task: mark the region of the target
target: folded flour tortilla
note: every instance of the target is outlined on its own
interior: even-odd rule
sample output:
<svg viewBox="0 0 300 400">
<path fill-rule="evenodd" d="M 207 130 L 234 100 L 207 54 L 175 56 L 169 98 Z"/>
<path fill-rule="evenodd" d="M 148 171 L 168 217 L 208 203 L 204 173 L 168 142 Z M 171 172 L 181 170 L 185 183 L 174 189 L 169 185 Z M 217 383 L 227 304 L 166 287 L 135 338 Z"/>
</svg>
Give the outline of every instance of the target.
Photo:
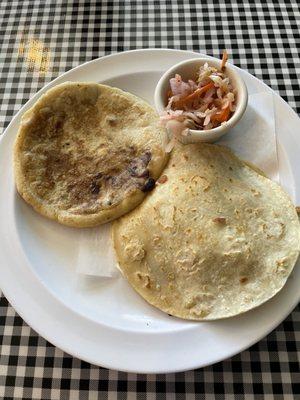
<svg viewBox="0 0 300 400">
<path fill-rule="evenodd" d="M 228 148 L 207 144 L 177 145 L 155 189 L 138 208 L 113 223 L 113 239 L 118 261 L 124 275 L 136 291 L 150 304 L 171 315 L 192 320 L 212 320 L 237 315 L 260 305 L 276 294 L 284 285 L 296 262 L 300 247 L 300 228 L 296 210 L 289 197 L 280 186 L 259 173 L 238 158 Z"/>
</svg>

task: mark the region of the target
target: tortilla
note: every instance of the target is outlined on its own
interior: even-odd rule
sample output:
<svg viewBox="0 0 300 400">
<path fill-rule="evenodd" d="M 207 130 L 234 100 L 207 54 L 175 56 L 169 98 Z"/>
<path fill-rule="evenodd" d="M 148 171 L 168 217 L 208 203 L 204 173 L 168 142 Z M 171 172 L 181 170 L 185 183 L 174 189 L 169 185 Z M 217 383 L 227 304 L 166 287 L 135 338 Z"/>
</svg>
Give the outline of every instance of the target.
<svg viewBox="0 0 300 400">
<path fill-rule="evenodd" d="M 178 145 L 173 152 L 166 168 L 155 189 L 137 209 L 114 222 L 112 234 L 118 262 L 123 273 L 135 290 L 150 304 L 171 315 L 192 320 L 211 320 L 238 315 L 260 305 L 272 297 L 283 287 L 295 264 L 300 250 L 300 228 L 296 210 L 289 197 L 280 186 L 260 174 L 238 158 L 228 149 L 221 146 L 206 144 Z"/>
<path fill-rule="evenodd" d="M 22 197 L 38 212 L 63 224 L 76 227 L 90 227 L 112 220 L 131 210 L 141 202 L 148 191 L 152 189 L 167 160 L 167 156 L 163 149 L 164 129 L 160 126 L 158 116 L 151 106 L 141 99 L 122 90 L 94 83 L 76 83 L 68 82 L 55 87 L 42 96 L 29 111 L 24 114 L 15 144 L 14 155 L 15 178 L 17 189 Z"/>
</svg>

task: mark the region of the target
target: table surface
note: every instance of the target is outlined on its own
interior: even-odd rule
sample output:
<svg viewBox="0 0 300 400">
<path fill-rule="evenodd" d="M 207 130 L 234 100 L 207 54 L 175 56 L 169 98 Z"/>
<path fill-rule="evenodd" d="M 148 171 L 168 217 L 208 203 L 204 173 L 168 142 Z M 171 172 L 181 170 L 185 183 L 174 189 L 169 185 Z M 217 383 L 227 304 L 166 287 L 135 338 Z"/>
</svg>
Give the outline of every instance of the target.
<svg viewBox="0 0 300 400">
<path fill-rule="evenodd" d="M 0 5 L 1 74 L 0 78 L 1 96 L 0 129 L 4 129 L 23 104 L 45 84 L 64 72 L 82 63 L 111 53 L 140 48 L 161 47 L 193 50 L 219 57 L 223 49 L 227 49 L 233 62 L 265 82 L 283 97 L 299 114 L 300 108 L 300 88 L 296 73 L 300 66 L 299 53 L 296 44 L 300 40 L 299 29 L 300 14 L 298 1 L 216 1 L 202 0 L 120 1 L 46 0 L 2 1 Z M 158 375 L 127 374 L 94 366 L 68 355 L 45 340 L 29 327 L 2 296 L 0 306 L 0 398 L 11 399 L 62 399 L 131 398 L 196 398 L 245 398 L 295 398 L 296 393 L 300 393 L 299 347 L 300 339 L 300 310 L 298 306 L 288 318 L 266 338 L 239 355 L 210 367 L 181 373 Z"/>
</svg>

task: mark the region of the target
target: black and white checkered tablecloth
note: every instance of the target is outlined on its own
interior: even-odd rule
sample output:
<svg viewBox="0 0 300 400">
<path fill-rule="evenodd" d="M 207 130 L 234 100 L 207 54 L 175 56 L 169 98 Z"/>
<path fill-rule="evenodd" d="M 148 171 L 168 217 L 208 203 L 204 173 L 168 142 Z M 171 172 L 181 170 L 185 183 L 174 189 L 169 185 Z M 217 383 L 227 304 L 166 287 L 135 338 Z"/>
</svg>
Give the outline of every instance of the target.
<svg viewBox="0 0 300 400">
<path fill-rule="evenodd" d="M 114 52 L 138 48 L 163 47 L 194 50 L 218 57 L 225 47 L 235 63 L 264 81 L 288 101 L 296 111 L 300 113 L 300 92 L 297 74 L 300 70 L 299 48 L 300 42 L 299 28 L 300 14 L 298 0 L 256 1 L 187 0 L 135 1 L 34 0 L 2 0 L 0 4 L 1 36 L 1 77 L 1 108 L 0 121 L 1 129 L 6 127 L 12 117 L 29 98 L 46 83 L 65 71 L 86 61 Z M 181 373 L 162 375 L 136 375 L 103 369 L 74 358 L 47 342 L 24 323 L 2 296 L 0 318 L 1 349 L 0 360 L 0 399 L 53 399 L 140 398 L 144 399 L 161 398 L 205 398 L 209 399 L 294 398 L 300 393 L 299 345 L 300 341 L 300 311 L 299 307 L 274 331 L 266 338 L 246 351 L 230 359 L 207 368 Z"/>
</svg>

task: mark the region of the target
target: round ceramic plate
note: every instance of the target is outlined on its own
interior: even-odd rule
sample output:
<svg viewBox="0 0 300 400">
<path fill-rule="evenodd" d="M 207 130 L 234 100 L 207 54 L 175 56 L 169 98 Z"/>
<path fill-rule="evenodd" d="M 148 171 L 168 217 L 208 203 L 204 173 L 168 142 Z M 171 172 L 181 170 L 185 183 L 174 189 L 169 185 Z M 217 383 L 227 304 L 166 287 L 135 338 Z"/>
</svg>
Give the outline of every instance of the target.
<svg viewBox="0 0 300 400">
<path fill-rule="evenodd" d="M 80 279 L 75 271 L 76 243 L 80 231 L 65 227 L 46 219 L 33 211 L 17 194 L 14 186 L 12 164 L 12 148 L 21 116 L 47 89 L 65 81 L 95 81 L 105 83 L 131 92 L 153 103 L 154 88 L 162 73 L 172 65 L 186 59 L 200 56 L 194 53 L 174 50 L 152 49 L 132 51 L 109 56 L 86 63 L 64 74 L 45 87 L 28 102 L 12 120 L 1 140 L 0 147 L 0 185 L 1 191 L 0 214 L 0 271 L 1 287 L 5 295 L 16 310 L 31 327 L 53 344 L 73 355 L 91 363 L 118 370 L 146 373 L 164 373 L 203 367 L 227 358 L 241 351 L 261 339 L 279 324 L 295 307 L 300 298 L 300 269 L 298 264 L 282 291 L 261 307 L 237 317 L 213 322 L 198 323 L 190 322 L 171 317 L 148 305 L 128 284 L 122 277 L 113 279 L 95 278 Z M 300 204 L 300 166 L 298 161 L 300 150 L 300 120 L 288 105 L 278 96 L 274 94 L 274 101 L 279 148 L 280 175 L 282 184 L 291 195 L 296 204 Z M 269 89 L 262 82 L 240 69 L 250 94 Z"/>
</svg>

